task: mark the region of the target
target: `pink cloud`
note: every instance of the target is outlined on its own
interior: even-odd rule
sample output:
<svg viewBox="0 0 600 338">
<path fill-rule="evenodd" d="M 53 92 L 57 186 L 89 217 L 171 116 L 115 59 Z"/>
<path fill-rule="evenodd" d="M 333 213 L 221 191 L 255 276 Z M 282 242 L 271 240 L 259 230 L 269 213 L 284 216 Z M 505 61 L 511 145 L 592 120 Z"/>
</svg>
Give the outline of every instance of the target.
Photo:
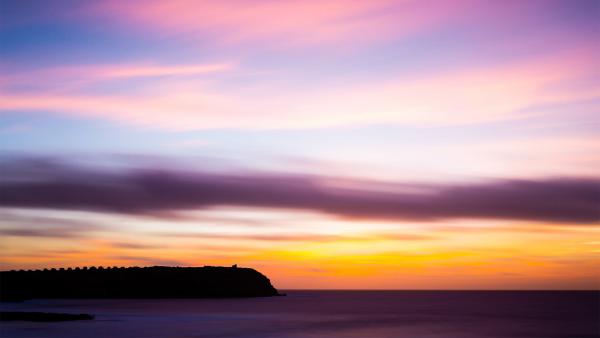
<svg viewBox="0 0 600 338">
<path fill-rule="evenodd" d="M 391 123 L 420 126 L 425 125 L 445 125 L 488 122 L 526 117 L 524 110 L 535 106 L 573 102 L 600 98 L 600 90 L 594 86 L 580 86 L 582 79 L 597 73 L 593 53 L 583 50 L 544 59 L 536 58 L 528 61 L 486 68 L 460 70 L 411 78 L 399 76 L 396 80 L 330 87 L 313 87 L 301 90 L 272 85 L 251 88 L 237 87 L 219 88 L 206 81 L 164 81 L 149 81 L 141 88 L 133 87 L 113 95 L 100 95 L 78 90 L 28 93 L 0 93 L 0 111 L 36 110 L 81 116 L 98 117 L 145 126 L 181 130 L 215 128 L 310 128 L 381 123 Z M 108 71 L 102 68 L 89 71 L 90 77 L 99 76 L 115 78 L 172 74 L 194 74 L 204 71 L 222 70 L 223 66 L 141 67 L 134 68 L 115 67 Z"/>
<path fill-rule="evenodd" d="M 165 76 L 188 75 L 196 75 L 209 73 L 226 71 L 232 68 L 231 64 L 223 63 L 218 64 L 181 65 L 164 66 L 166 65 L 143 65 L 121 66 L 111 66 L 103 68 L 93 68 L 98 77 L 117 78 L 146 77 Z"/>
<path fill-rule="evenodd" d="M 374 0 L 370 1 L 350 0 L 307 1 L 303 0 L 279 1 L 204 1 L 182 0 L 169 1 L 150 0 L 141 2 L 131 1 L 110 1 L 94 6 L 91 10 L 95 15 L 108 16 L 133 30 L 148 31 L 169 36 L 200 37 L 220 44 L 259 43 L 270 42 L 272 46 L 288 46 L 343 42 L 350 43 L 378 40 L 392 36 L 399 36 L 415 32 L 440 23 L 449 18 L 457 16 L 464 4 L 455 3 L 445 5 L 425 6 L 415 1 Z"/>
<path fill-rule="evenodd" d="M 472 0 L 435 1 L 411 0 L 255 0 L 169 0 L 124 1 L 110 0 L 89 6 L 84 14 L 110 20 L 128 31 L 182 39 L 186 41 L 201 41 L 210 45 L 251 47 L 283 49 L 318 45 L 334 50 L 341 47 L 358 46 L 374 42 L 388 41 L 446 28 L 455 25 L 493 31 L 499 27 L 506 28 L 506 22 L 525 27 L 543 16 L 549 5 L 543 1 L 513 2 L 495 2 Z"/>
<path fill-rule="evenodd" d="M 33 84 L 37 87 L 46 87 L 54 92 L 78 89 L 83 85 L 87 84 L 113 80 L 123 80 L 139 78 L 168 77 L 179 77 L 183 76 L 190 77 L 231 71 L 235 68 L 232 62 L 211 63 L 179 64 L 160 64 L 152 62 L 139 62 L 129 64 L 83 65 L 63 66 L 29 71 L 4 74 L 0 87 L 8 91 L 13 87 Z"/>
</svg>

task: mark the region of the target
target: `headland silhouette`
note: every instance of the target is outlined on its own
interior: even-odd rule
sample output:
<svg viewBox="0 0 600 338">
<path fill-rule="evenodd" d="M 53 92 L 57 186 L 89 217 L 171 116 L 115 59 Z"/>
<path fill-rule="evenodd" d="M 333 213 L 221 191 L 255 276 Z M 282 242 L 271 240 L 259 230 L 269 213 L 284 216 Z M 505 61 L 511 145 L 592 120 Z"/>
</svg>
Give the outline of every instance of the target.
<svg viewBox="0 0 600 338">
<path fill-rule="evenodd" d="M 97 299 L 126 298 L 219 298 L 263 297 L 280 295 L 268 278 L 256 270 L 249 268 L 207 266 L 203 267 L 177 267 L 153 266 L 149 267 L 95 267 L 8 271 L 0 272 L 0 301 L 19 301 L 40 298 L 93 298 Z"/>
</svg>

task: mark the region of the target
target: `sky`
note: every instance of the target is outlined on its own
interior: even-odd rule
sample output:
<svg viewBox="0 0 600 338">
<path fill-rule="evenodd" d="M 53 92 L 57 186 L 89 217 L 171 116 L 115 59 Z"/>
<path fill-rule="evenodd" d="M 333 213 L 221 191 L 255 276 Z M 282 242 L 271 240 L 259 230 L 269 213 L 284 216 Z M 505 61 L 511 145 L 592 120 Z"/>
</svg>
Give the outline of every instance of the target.
<svg viewBox="0 0 600 338">
<path fill-rule="evenodd" d="M 600 124 L 599 1 L 593 0 L 534 1 L 272 0 L 18 1 L 0 1 L 0 270 L 80 266 L 239 265 L 263 271 L 279 289 L 600 289 Z"/>
</svg>

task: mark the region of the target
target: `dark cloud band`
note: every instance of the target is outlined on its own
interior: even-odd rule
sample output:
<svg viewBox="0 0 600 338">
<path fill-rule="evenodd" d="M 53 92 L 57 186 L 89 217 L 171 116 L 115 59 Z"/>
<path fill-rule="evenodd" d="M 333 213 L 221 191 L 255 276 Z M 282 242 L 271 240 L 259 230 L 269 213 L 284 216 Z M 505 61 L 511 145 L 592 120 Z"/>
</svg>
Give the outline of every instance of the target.
<svg viewBox="0 0 600 338">
<path fill-rule="evenodd" d="M 328 184 L 328 178 L 311 175 L 288 175 L 248 173 L 224 174 L 170 170 L 142 169 L 116 171 L 108 170 L 103 171 L 61 164 L 30 161 L 14 161 L 2 164 L 4 174 L 0 180 L 0 205 L 6 207 L 44 208 L 139 214 L 167 215 L 176 211 L 199 209 L 214 206 L 243 206 L 311 210 L 348 218 L 426 221 L 463 218 L 486 219 L 513 219 L 560 223 L 597 223 L 600 218 L 600 179 L 568 178 L 538 180 L 505 180 L 473 184 L 405 186 L 392 182 L 382 185 L 387 189 L 375 189 L 364 182 L 354 181 L 342 186 Z"/>
</svg>

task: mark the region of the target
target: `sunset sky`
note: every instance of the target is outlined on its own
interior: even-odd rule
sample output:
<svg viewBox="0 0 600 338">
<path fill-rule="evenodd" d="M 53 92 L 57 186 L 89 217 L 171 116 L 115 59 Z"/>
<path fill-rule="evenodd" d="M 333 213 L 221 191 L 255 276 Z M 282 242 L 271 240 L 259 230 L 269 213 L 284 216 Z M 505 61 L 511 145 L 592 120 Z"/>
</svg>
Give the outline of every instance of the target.
<svg viewBox="0 0 600 338">
<path fill-rule="evenodd" d="M 258 1 L 16 1 L 0 0 L 0 270 L 79 266 L 230 265 L 250 266 L 266 274 L 279 289 L 600 289 L 600 4 L 597 0 L 531 1 L 272 0 Z"/>
</svg>

